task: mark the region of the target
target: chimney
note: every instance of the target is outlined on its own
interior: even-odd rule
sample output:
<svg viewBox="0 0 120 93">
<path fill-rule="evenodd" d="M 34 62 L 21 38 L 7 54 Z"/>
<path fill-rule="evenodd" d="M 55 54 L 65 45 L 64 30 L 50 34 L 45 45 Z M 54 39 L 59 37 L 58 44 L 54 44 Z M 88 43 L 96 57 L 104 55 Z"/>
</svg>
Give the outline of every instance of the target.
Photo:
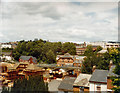
<svg viewBox="0 0 120 93">
<path fill-rule="evenodd" d="M 85 48 L 86 44 L 84 41 L 84 46 Z"/>
<path fill-rule="evenodd" d="M 95 72 L 96 66 L 93 66 L 92 72 Z"/>
<path fill-rule="evenodd" d="M 113 64 L 113 62 L 114 61 L 110 60 L 109 69 L 110 70 Z"/>
</svg>

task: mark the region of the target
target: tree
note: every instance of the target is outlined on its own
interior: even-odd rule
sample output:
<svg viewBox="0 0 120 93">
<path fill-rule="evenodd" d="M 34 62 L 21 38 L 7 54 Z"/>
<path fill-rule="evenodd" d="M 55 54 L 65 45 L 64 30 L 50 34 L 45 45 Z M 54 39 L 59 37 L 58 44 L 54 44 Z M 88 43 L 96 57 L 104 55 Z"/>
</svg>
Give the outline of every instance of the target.
<svg viewBox="0 0 120 93">
<path fill-rule="evenodd" d="M 84 60 L 83 64 L 81 68 L 81 70 L 84 74 L 85 73 L 91 74 L 92 72 L 93 66 L 96 66 L 97 69 L 105 69 L 103 70 L 108 69 L 109 61 L 110 61 L 109 56 L 110 55 L 106 53 L 101 56 L 102 55 L 100 55 L 96 53 L 102 49 L 99 45 L 96 50 L 97 51 L 93 51 L 93 47 L 90 45 L 88 45 L 86 50 L 84 54 L 86 57 Z"/>
<path fill-rule="evenodd" d="M 111 61 L 109 53 L 105 52 L 107 53 L 105 53 L 101 56 L 99 56 L 101 60 L 102 61 L 99 61 L 97 68 L 99 69 L 108 70 L 109 69 L 110 59 Z"/>
<path fill-rule="evenodd" d="M 114 87 L 113 89 L 115 93 L 120 93 L 120 63 L 118 63 L 115 68 L 113 72 L 119 76 L 117 77 L 112 77 L 112 83 Z"/>
<path fill-rule="evenodd" d="M 65 42 L 64 44 L 63 42 L 62 49 L 63 54 L 66 53 L 70 53 L 68 54 L 75 55 L 76 53 L 76 48 L 74 44 L 69 42 Z"/>
<path fill-rule="evenodd" d="M 41 93 L 45 92 L 43 93 L 48 93 L 48 85 L 45 83 L 44 82 L 42 77 L 40 76 L 29 76 L 29 79 L 26 78 L 20 79 L 15 80 L 14 83 L 13 87 L 9 90 L 7 90 L 4 88 L 3 87 L 3 92 L 1 93 L 23 93 L 28 92 L 26 93 L 31 92 L 36 93 L 36 92 Z"/>
<path fill-rule="evenodd" d="M 93 47 L 90 45 L 88 45 L 86 50 L 84 54 L 86 57 L 84 60 L 83 64 L 81 69 L 83 73 L 88 73 L 88 74 L 92 73 L 92 69 L 94 65 L 97 65 L 97 56 L 93 51 Z"/>
<path fill-rule="evenodd" d="M 118 64 L 120 61 L 120 53 L 119 49 L 114 48 L 110 48 L 108 49 L 110 57 L 113 61 L 114 64 Z"/>
<path fill-rule="evenodd" d="M 103 49 L 101 46 L 98 46 L 96 50 L 96 52 L 98 52 Z"/>
<path fill-rule="evenodd" d="M 48 58 L 48 63 L 55 63 L 56 62 L 56 58 L 52 50 L 49 50 L 46 54 L 47 60 Z"/>
</svg>

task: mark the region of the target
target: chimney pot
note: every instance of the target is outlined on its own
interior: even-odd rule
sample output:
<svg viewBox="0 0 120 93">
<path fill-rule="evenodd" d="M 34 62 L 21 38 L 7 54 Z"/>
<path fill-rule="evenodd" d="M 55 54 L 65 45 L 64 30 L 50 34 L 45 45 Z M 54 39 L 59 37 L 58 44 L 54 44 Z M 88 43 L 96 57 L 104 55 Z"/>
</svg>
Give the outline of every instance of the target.
<svg viewBox="0 0 120 93">
<path fill-rule="evenodd" d="M 112 59 L 111 61 L 110 59 L 109 70 L 110 70 L 111 66 L 112 68 L 113 63 Z"/>
<path fill-rule="evenodd" d="M 92 72 L 94 72 L 96 68 L 96 66 L 93 66 Z"/>
</svg>

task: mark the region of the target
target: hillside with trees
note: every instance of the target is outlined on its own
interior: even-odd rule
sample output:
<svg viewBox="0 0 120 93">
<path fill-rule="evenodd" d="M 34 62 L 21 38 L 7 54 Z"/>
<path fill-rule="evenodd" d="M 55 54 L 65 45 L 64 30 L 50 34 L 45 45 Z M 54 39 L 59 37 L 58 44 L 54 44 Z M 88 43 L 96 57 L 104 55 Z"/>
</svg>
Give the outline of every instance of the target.
<svg viewBox="0 0 120 93">
<path fill-rule="evenodd" d="M 38 40 L 30 41 L 32 40 L 28 41 L 24 41 L 24 40 L 19 42 L 16 49 L 13 50 L 13 55 L 11 55 L 15 58 L 14 59 L 18 61 L 20 56 L 23 55 L 36 57 L 38 60 L 37 60 L 40 64 L 40 62 L 49 63 L 55 63 L 56 61 L 56 55 L 60 55 L 68 52 L 69 53 L 72 55 L 75 55 L 76 53 L 76 48 L 74 44 L 69 42 L 66 42 L 62 44 L 61 42 L 53 42 L 45 41 L 41 39 L 39 40 Z"/>
</svg>

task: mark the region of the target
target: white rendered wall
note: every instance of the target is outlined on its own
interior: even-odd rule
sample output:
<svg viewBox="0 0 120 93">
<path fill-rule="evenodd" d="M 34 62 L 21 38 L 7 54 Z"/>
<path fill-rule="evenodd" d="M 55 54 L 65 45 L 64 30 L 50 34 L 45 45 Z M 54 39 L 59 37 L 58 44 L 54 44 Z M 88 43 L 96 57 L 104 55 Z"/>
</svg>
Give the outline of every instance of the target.
<svg viewBox="0 0 120 93">
<path fill-rule="evenodd" d="M 97 91 L 97 86 L 100 85 L 101 87 L 101 91 L 107 91 L 107 84 L 97 83 L 90 83 L 90 93 L 94 93 L 92 92 Z"/>
</svg>

